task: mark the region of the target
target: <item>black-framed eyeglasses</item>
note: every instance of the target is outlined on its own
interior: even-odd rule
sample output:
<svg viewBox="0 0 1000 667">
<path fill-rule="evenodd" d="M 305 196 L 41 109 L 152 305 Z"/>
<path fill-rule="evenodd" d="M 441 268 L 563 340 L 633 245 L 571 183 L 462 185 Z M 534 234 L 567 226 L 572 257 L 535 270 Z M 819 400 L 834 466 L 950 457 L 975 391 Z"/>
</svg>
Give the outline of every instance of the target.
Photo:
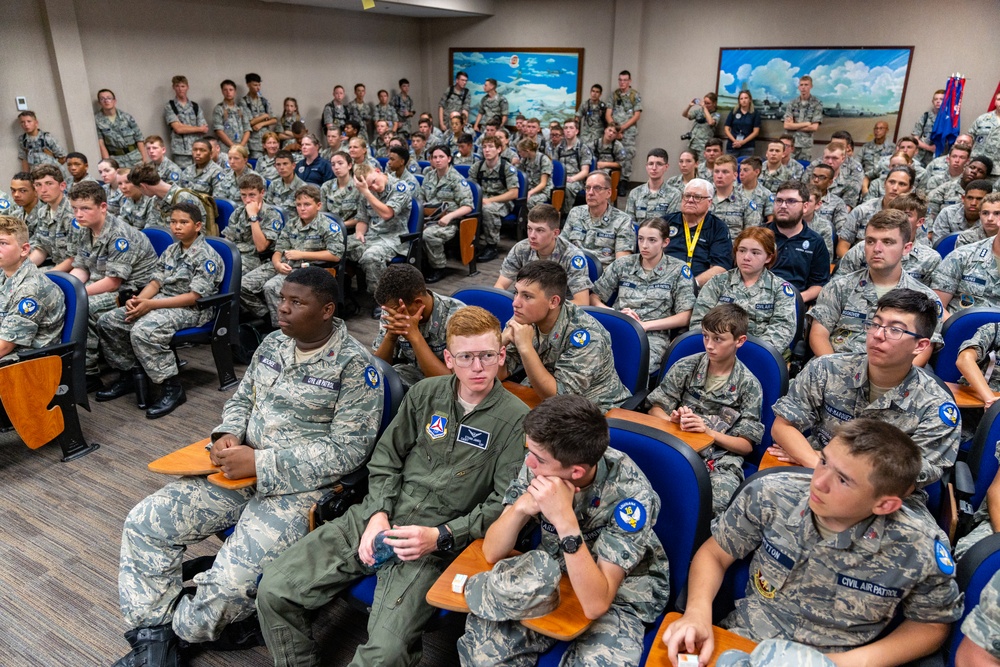
<svg viewBox="0 0 1000 667">
<path fill-rule="evenodd" d="M 887 340 L 901 340 L 904 334 L 911 336 L 918 339 L 923 338 L 920 334 L 898 327 L 879 324 L 871 320 L 864 321 L 864 328 L 867 333 L 873 333 L 878 330 L 882 330 L 883 334 Z"/>
<path fill-rule="evenodd" d="M 793 199 L 777 198 L 773 201 L 775 206 L 787 206 L 789 207 L 805 203 L 802 200 L 798 199 Z"/>
<path fill-rule="evenodd" d="M 693 194 L 682 194 L 682 200 L 697 202 L 708 199 L 710 199 L 710 196 L 706 196 Z"/>
</svg>

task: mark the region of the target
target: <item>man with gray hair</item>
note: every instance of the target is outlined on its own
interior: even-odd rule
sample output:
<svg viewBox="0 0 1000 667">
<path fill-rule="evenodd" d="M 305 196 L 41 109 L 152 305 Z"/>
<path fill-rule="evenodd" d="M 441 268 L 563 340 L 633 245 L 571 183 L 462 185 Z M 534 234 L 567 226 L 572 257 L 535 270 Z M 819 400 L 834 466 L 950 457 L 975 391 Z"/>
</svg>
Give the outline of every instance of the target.
<svg viewBox="0 0 1000 667">
<path fill-rule="evenodd" d="M 727 225 L 708 210 L 715 195 L 715 188 L 709 181 L 696 177 L 688 182 L 681 197 L 681 210 L 667 215 L 664 219 L 670 226 L 668 234 L 670 241 L 664 253 L 685 262 L 693 273 L 697 289 L 711 278 L 732 268 L 732 243 Z"/>
</svg>

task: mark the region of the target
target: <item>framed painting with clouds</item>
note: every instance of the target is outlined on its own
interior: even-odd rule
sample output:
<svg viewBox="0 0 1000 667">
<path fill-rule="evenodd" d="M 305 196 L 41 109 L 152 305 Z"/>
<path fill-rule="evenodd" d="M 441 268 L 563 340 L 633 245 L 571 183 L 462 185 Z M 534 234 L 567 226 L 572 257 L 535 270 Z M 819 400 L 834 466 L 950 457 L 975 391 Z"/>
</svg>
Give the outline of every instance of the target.
<svg viewBox="0 0 1000 667">
<path fill-rule="evenodd" d="M 824 120 L 815 136 L 817 142 L 828 142 L 834 131 L 848 130 L 858 146 L 872 139 L 874 124 L 881 119 L 889 124 L 889 136 L 896 138 L 912 59 L 913 47 L 764 48 L 721 48 L 717 86 L 718 104 L 724 120 L 735 104 L 740 91 L 749 90 L 762 119 L 761 138 L 776 138 L 783 133 L 783 119 L 787 104 L 800 94 L 797 87 L 799 76 L 810 75 L 813 80 L 812 94 L 823 103 Z"/>
<path fill-rule="evenodd" d="M 470 107 L 471 119 L 474 119 L 484 93 L 483 86 L 486 79 L 492 78 L 498 82 L 498 92 L 507 98 L 509 109 L 508 124 L 512 125 L 518 112 L 529 118 L 537 117 L 544 127 L 552 120 L 562 121 L 573 116 L 580 104 L 584 49 L 552 48 L 511 49 L 506 48 L 486 49 L 472 49 L 450 48 L 450 81 L 454 81 L 455 73 L 465 71 L 469 78 L 467 86 L 471 94 Z"/>
</svg>

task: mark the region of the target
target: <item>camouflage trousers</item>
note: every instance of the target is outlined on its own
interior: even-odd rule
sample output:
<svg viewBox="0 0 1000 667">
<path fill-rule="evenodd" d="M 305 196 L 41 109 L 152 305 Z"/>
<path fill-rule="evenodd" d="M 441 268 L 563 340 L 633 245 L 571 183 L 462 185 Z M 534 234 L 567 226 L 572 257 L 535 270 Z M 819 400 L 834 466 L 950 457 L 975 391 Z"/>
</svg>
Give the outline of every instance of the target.
<svg viewBox="0 0 1000 667">
<path fill-rule="evenodd" d="M 712 500 L 713 516 L 719 516 L 728 506 L 737 489 L 744 479 L 744 475 L 742 467 L 743 458 L 735 454 L 725 454 L 714 460 L 713 468 L 709 468 L 709 477 L 712 489 Z"/>
<path fill-rule="evenodd" d="M 241 253 L 242 273 L 244 276 L 262 265 L 261 259 L 256 251 L 250 251 L 252 252 Z"/>
<path fill-rule="evenodd" d="M 621 163 L 621 182 L 628 183 L 631 179 L 633 162 L 636 154 L 636 148 L 638 129 L 636 125 L 634 125 L 622 132 L 622 144 L 626 153 L 626 157 Z"/>
<path fill-rule="evenodd" d="M 179 167 L 183 169 L 193 164 L 193 159 L 190 154 L 186 155 L 180 154 L 173 154 L 171 157 L 172 161 Z"/>
<path fill-rule="evenodd" d="M 482 205 L 482 225 L 478 235 L 480 246 L 489 245 L 496 246 L 499 242 L 502 223 L 502 219 L 513 210 L 513 202 L 502 202 L 500 203 L 486 203 Z"/>
<path fill-rule="evenodd" d="M 966 535 L 958 540 L 953 549 L 954 557 L 958 561 L 970 548 L 982 540 L 994 533 L 991 523 L 987 514 L 986 518 L 977 525 Z"/>
<path fill-rule="evenodd" d="M 129 168 L 134 167 L 142 163 L 142 156 L 139 150 L 136 149 L 124 155 L 114 155 L 112 156 L 121 168 Z"/>
<path fill-rule="evenodd" d="M 97 328 L 97 322 L 102 315 L 118 307 L 116 291 L 88 296 L 88 330 L 86 344 L 86 374 L 95 374 L 99 372 L 99 338 Z"/>
<path fill-rule="evenodd" d="M 549 202 L 551 197 L 551 193 L 547 193 L 543 191 L 527 198 L 526 206 L 528 211 L 529 211 L 535 206 Z"/>
<path fill-rule="evenodd" d="M 652 376 L 660 371 L 668 347 L 671 341 L 667 331 L 651 331 L 647 333 L 647 339 L 649 346 L 649 374 Z"/>
<path fill-rule="evenodd" d="M 434 221 L 430 221 L 424 229 L 423 240 L 427 261 L 431 268 L 436 269 L 445 268 L 447 263 L 446 255 L 444 247 L 447 242 L 456 236 L 458 229 L 458 223 L 454 222 L 443 226 Z"/>
<path fill-rule="evenodd" d="M 258 317 L 264 317 L 268 312 L 268 308 L 264 294 L 264 285 L 278 274 L 271 262 L 266 262 L 248 273 L 244 273 L 241 282 L 240 304 L 242 309 Z M 276 319 L 271 322 L 276 322 Z"/>
<path fill-rule="evenodd" d="M 518 621 L 490 621 L 468 614 L 465 631 L 457 646 L 462 667 L 484 666 L 534 667 L 539 656 L 559 641 L 526 628 Z M 608 612 L 598 619 L 581 635 L 571 643 L 560 663 L 560 667 L 586 666 L 591 667 L 619 667 L 639 664 L 643 648 L 644 624 L 628 606 L 612 605 Z"/>
<path fill-rule="evenodd" d="M 278 319 L 278 308 L 280 300 L 280 291 L 285 281 L 286 275 L 278 274 L 268 280 L 263 287 L 263 293 L 266 304 L 267 310 L 270 316 L 272 324 L 277 325 Z"/>
<path fill-rule="evenodd" d="M 373 296 L 377 285 L 387 265 L 397 254 L 397 243 L 390 239 L 378 239 L 371 241 L 367 239 L 363 244 L 354 235 L 348 237 L 347 248 L 347 258 L 351 261 L 357 262 L 365 273 L 368 293 Z"/>
<path fill-rule="evenodd" d="M 425 378 L 424 374 L 416 363 L 396 363 L 393 367 L 399 376 L 405 387 L 409 388 Z"/>
<path fill-rule="evenodd" d="M 726 651 L 720 655 L 716 662 L 716 667 L 788 667 L 793 665 L 797 667 L 836 667 L 834 662 L 818 651 L 807 646 L 786 640 L 776 639 L 769 639 L 762 642 L 749 654 L 736 650 Z"/>
<path fill-rule="evenodd" d="M 125 307 L 120 307 L 110 311 L 101 316 L 97 323 L 97 328 L 102 350 L 107 361 L 115 369 L 124 371 L 140 364 L 152 382 L 159 384 L 179 374 L 176 358 L 169 345 L 171 339 L 178 330 L 201 325 L 211 317 L 212 310 L 200 311 L 194 308 L 169 308 L 153 310 L 134 322 L 126 322 L 125 317 Z"/>
<path fill-rule="evenodd" d="M 322 495 L 322 491 L 266 497 L 257 496 L 254 488 L 228 490 L 214 485 L 199 477 L 186 477 L 171 483 L 146 498 L 133 508 L 126 519 L 122 536 L 119 581 L 120 606 L 126 622 L 133 628 L 171 624 L 179 637 L 191 642 L 202 642 L 216 639 L 227 624 L 250 616 L 253 612 L 257 584 L 264 566 L 308 532 L 307 510 Z M 180 597 L 182 585 L 181 562 L 187 546 L 201 541 L 235 524 L 235 530 L 224 542 L 211 569 L 195 576 L 196 595 Z"/>
<path fill-rule="evenodd" d="M 561 211 L 564 216 L 568 216 L 570 211 L 574 206 L 577 195 L 583 190 L 586 181 L 579 181 L 573 182 L 567 181 L 565 185 L 565 192 L 563 206 Z"/>
<path fill-rule="evenodd" d="M 424 627 L 437 611 L 425 601 L 426 594 L 448 564 L 432 554 L 407 563 L 391 559 L 375 572 L 356 557 L 359 541 L 367 525 L 367 504 L 351 506 L 345 515 L 314 530 L 269 565 L 257 591 L 257 611 L 266 642 L 276 666 L 319 667 L 321 662 L 311 630 L 312 612 L 324 606 L 359 579 L 376 573 L 377 579 L 373 602 L 368 621 L 368 642 L 358 647 L 350 665 L 415 665 L 421 660 L 420 637 Z"/>
</svg>

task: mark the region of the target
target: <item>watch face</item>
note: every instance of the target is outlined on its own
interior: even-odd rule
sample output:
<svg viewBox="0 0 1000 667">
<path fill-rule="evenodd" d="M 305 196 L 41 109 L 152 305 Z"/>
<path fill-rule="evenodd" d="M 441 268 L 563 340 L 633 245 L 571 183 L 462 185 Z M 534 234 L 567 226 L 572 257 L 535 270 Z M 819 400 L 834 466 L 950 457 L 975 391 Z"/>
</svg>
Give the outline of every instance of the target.
<svg viewBox="0 0 1000 667">
<path fill-rule="evenodd" d="M 577 551 L 582 543 L 582 536 L 569 536 L 560 541 L 560 545 L 563 551 L 571 554 Z"/>
</svg>

